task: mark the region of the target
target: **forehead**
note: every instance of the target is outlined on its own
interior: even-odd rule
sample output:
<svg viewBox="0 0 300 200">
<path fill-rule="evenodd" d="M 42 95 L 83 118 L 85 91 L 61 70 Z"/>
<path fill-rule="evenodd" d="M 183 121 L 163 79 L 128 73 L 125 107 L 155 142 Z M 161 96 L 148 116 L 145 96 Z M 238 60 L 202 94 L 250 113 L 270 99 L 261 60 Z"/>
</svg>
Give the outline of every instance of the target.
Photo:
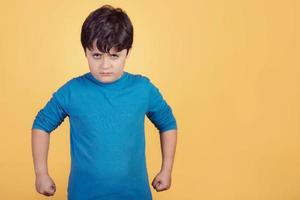
<svg viewBox="0 0 300 200">
<path fill-rule="evenodd" d="M 87 51 L 89 51 L 93 53 L 105 53 L 103 52 L 102 52 L 98 49 L 96 44 L 96 40 L 94 40 L 94 42 L 92 44 L 92 49 L 90 50 L 87 48 L 86 47 Z M 110 54 L 113 54 L 118 53 L 118 52 L 115 47 L 112 47 L 109 51 Z M 127 49 L 122 49 L 124 50 L 118 51 L 121 53 Z"/>
</svg>

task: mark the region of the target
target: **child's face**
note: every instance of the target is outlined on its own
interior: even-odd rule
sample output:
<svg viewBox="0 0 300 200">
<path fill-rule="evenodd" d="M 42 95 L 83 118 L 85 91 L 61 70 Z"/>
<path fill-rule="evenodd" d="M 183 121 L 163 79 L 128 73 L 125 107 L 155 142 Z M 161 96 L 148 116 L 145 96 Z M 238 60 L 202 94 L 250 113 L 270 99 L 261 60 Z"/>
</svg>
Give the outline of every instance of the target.
<svg viewBox="0 0 300 200">
<path fill-rule="evenodd" d="M 118 79 L 122 76 L 126 59 L 127 57 L 126 52 L 127 54 L 127 49 L 123 49 L 122 51 L 117 52 L 114 48 L 110 49 L 109 54 L 108 53 L 104 53 L 99 51 L 96 46 L 96 44 L 94 41 L 93 45 L 93 49 L 90 51 L 87 47 L 86 50 L 86 55 L 88 62 L 90 71 L 93 76 L 98 80 L 104 83 L 109 83 L 114 81 Z M 108 73 L 109 74 L 104 74 L 104 73 Z"/>
</svg>

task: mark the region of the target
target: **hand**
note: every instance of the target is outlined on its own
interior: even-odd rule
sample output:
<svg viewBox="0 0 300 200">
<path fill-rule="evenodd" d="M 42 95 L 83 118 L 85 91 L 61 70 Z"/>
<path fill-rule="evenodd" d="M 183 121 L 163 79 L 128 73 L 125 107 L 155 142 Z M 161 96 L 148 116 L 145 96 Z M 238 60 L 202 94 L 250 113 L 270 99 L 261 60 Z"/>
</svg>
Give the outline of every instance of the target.
<svg viewBox="0 0 300 200">
<path fill-rule="evenodd" d="M 152 185 L 154 189 L 158 192 L 162 191 L 167 190 L 170 188 L 171 184 L 171 173 L 169 172 L 164 171 L 160 171 L 156 176 L 152 182 Z"/>
<path fill-rule="evenodd" d="M 43 174 L 41 175 L 37 175 L 36 178 L 35 182 L 36 190 L 37 192 L 46 196 L 53 196 L 56 191 L 56 187 L 54 182 L 51 177 L 47 174 Z"/>
</svg>

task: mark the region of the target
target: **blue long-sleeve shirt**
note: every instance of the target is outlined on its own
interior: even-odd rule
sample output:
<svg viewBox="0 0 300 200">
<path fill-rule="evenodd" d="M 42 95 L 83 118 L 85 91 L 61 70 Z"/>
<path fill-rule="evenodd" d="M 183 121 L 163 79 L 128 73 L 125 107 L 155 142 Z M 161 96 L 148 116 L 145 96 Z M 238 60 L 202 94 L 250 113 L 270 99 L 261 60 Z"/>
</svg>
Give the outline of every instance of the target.
<svg viewBox="0 0 300 200">
<path fill-rule="evenodd" d="M 70 126 L 71 168 L 68 183 L 68 200 L 151 200 L 152 196 L 148 181 L 148 177 L 145 154 L 145 145 L 144 120 L 146 115 L 159 131 L 161 133 L 168 130 L 177 129 L 177 124 L 171 108 L 167 103 L 156 86 L 145 76 L 124 71 L 121 77 L 113 82 L 109 83 L 104 83 L 98 80 L 89 72 L 69 80 L 56 91 L 44 107 L 38 112 L 32 125 L 32 129 L 40 129 L 45 131 L 49 134 L 61 124 L 67 116 L 69 118 Z"/>
</svg>

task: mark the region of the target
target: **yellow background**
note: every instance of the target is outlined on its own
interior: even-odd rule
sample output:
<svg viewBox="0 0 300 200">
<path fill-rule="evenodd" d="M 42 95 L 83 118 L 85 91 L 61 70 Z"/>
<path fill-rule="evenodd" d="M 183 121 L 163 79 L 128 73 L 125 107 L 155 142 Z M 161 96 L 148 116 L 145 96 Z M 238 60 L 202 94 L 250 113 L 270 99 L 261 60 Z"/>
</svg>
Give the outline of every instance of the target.
<svg viewBox="0 0 300 200">
<path fill-rule="evenodd" d="M 158 193 L 152 188 L 153 198 L 161 200 L 193 200 L 197 199 L 216 200 L 300 200 L 300 64 L 299 56 L 300 34 L 300 3 L 296 0 L 230 0 L 140 1 L 136 0 L 116 1 L 79 1 L 69 0 L 59 1 L 19 0 L 1 2 L 0 61 L 1 116 L 0 165 L 0 199 L 49 199 L 35 192 L 33 164 L 31 154 L 31 125 L 36 114 L 45 104 L 57 88 L 71 78 L 87 72 L 88 66 L 80 42 L 80 32 L 83 21 L 91 11 L 106 3 L 123 8 L 129 15 L 134 26 L 134 40 L 132 53 L 126 64 L 126 71 L 147 75 L 157 85 L 172 108 L 178 122 L 178 141 L 172 179 L 172 185 L 170 190 Z M 70 159 L 69 150 L 69 122 L 66 118 L 64 123 L 52 133 L 48 160 L 49 172 L 58 187 L 53 199 L 62 200 L 66 195 Z M 146 120 L 147 162 L 150 182 L 159 171 L 161 160 L 158 132 L 148 119 Z"/>
</svg>

